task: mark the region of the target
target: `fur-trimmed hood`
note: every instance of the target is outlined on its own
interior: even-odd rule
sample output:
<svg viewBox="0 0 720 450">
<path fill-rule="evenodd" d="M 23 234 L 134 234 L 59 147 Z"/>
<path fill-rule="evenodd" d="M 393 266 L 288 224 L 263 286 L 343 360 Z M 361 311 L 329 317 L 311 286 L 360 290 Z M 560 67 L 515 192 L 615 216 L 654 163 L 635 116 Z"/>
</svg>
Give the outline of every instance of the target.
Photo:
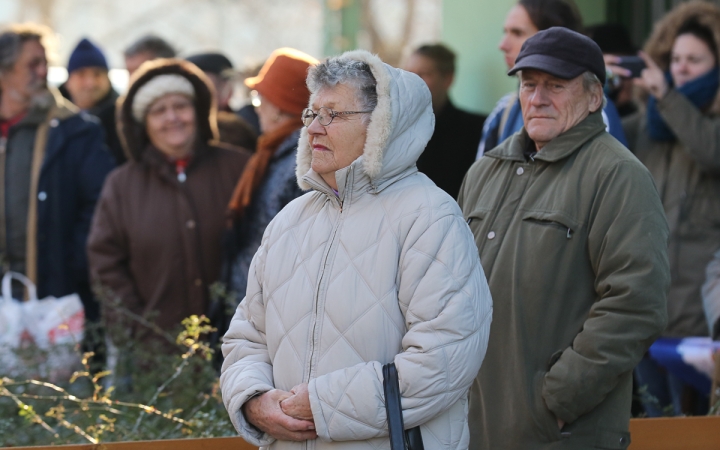
<svg viewBox="0 0 720 450">
<path fill-rule="evenodd" d="M 389 66 L 381 61 L 379 57 L 363 50 L 345 52 L 340 58 L 362 61 L 369 65 L 377 83 L 378 102 L 372 114 L 362 155 L 350 166 L 361 165 L 360 171 L 368 178 L 376 190 L 381 188 L 390 181 L 409 169 L 414 169 L 417 160 L 424 150 L 434 131 L 435 118 L 432 110 L 431 95 L 424 81 L 415 74 Z M 307 128 L 303 128 L 298 146 L 296 174 L 299 186 L 304 190 L 309 190 L 312 186 L 302 178 L 314 174 L 311 168 L 312 150 L 308 141 Z M 316 93 L 312 92 L 309 104 L 312 104 Z"/>
<path fill-rule="evenodd" d="M 131 77 L 130 86 L 126 94 L 118 99 L 117 106 L 117 120 L 118 134 L 128 159 L 136 161 L 140 161 L 149 141 L 144 124 L 136 122 L 133 116 L 132 105 L 136 94 L 140 87 L 159 75 L 176 74 L 188 79 L 194 88 L 195 94 L 194 104 L 196 114 L 198 138 L 201 143 L 216 144 L 218 137 L 215 89 L 209 80 L 200 69 L 190 62 L 178 59 L 158 59 L 144 63 Z M 203 152 L 207 146 L 200 146 L 195 152 Z"/>
<path fill-rule="evenodd" d="M 703 1 L 693 1 L 679 5 L 655 25 L 652 34 L 644 46 L 644 50 L 665 72 L 669 69 L 672 47 L 680 29 L 689 19 L 694 19 L 700 24 L 711 30 L 716 46 L 720 49 L 720 8 L 710 3 Z M 720 114 L 720 90 L 708 111 L 713 114 Z M 720 62 L 720 50 L 715 59 Z"/>
</svg>

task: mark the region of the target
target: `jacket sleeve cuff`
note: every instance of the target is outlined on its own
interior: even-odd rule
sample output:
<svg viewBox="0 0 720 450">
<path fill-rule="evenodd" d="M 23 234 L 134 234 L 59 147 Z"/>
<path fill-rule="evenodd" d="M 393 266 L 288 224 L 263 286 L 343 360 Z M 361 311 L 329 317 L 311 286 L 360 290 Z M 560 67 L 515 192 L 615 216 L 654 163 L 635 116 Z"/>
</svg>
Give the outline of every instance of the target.
<svg viewBox="0 0 720 450">
<path fill-rule="evenodd" d="M 234 426 L 240 435 L 249 443 L 258 447 L 264 447 L 273 443 L 275 439 L 257 428 L 247 421 L 242 411 L 242 407 L 247 401 L 256 396 L 264 393 L 273 389 L 273 386 L 256 386 L 247 390 L 241 395 L 233 399 L 231 411 L 235 411 L 229 415 Z"/>
<path fill-rule="evenodd" d="M 317 391 L 317 386 L 316 379 L 311 379 L 308 385 L 308 388 L 312 414 L 315 425 L 315 430 L 318 436 L 318 438 L 324 441 L 331 441 L 329 428 L 324 416 L 320 398 Z"/>
<path fill-rule="evenodd" d="M 554 397 L 548 395 L 545 388 L 543 382 L 543 390 L 542 395 L 544 399 L 549 410 L 554 414 L 556 418 L 561 420 L 566 423 L 570 424 L 574 422 L 578 417 L 576 414 L 562 406 L 559 402 L 556 401 Z"/>
</svg>

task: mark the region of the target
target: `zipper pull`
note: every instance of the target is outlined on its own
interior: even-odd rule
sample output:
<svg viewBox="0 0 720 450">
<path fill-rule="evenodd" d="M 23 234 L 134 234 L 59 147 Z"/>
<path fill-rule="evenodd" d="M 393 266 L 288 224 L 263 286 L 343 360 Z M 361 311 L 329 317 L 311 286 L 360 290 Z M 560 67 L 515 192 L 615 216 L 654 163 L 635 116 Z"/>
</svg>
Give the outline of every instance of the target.
<svg viewBox="0 0 720 450">
<path fill-rule="evenodd" d="M 466 220 L 468 221 L 466 221 L 468 225 L 470 225 L 473 219 L 473 217 L 471 217 Z"/>
<path fill-rule="evenodd" d="M 569 228 L 567 229 L 567 233 L 566 237 L 567 239 L 571 239 L 573 234 L 573 231 Z"/>
</svg>

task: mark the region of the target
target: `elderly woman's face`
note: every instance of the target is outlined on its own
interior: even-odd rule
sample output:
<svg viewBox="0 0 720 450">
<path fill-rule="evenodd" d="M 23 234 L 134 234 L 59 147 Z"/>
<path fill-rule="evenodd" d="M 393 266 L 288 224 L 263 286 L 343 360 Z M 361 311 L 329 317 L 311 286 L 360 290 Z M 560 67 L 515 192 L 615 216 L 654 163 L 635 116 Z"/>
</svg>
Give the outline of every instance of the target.
<svg viewBox="0 0 720 450">
<path fill-rule="evenodd" d="M 196 132 L 196 117 L 194 104 L 190 98 L 181 94 L 167 94 L 152 103 L 146 113 L 146 130 L 151 143 L 160 151 L 170 157 L 181 158 L 188 156 L 192 151 L 195 142 Z"/>
<path fill-rule="evenodd" d="M 362 155 L 367 134 L 367 126 L 362 120 L 362 114 L 336 116 L 328 126 L 322 126 L 317 118 L 308 126 L 309 143 L 312 149 L 312 169 L 321 176 L 333 189 L 337 189 L 335 177 L 335 171 L 348 166 L 355 160 Z M 318 92 L 311 106 L 312 110 L 316 112 L 322 107 L 329 108 L 336 112 L 351 111 L 360 111 L 362 107 L 356 96 L 355 89 L 343 84 L 339 84 L 333 87 L 325 88 Z"/>
</svg>

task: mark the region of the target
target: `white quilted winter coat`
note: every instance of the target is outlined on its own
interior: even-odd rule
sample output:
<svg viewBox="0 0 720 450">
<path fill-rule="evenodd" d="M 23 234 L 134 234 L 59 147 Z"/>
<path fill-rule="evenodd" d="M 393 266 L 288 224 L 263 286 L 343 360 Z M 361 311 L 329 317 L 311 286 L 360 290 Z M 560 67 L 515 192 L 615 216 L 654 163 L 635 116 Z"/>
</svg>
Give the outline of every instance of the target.
<svg viewBox="0 0 720 450">
<path fill-rule="evenodd" d="M 408 428 L 420 425 L 426 450 L 468 448 L 467 393 L 484 357 L 491 323 L 492 301 L 473 237 L 455 201 L 416 169 L 415 163 L 433 133 L 434 121 L 428 88 L 418 76 L 386 65 L 364 50 L 346 53 L 344 57 L 369 62 L 377 82 L 378 104 L 371 117 L 364 154 L 348 167 L 336 172 L 339 196 L 310 168 L 311 152 L 304 129 L 298 151 L 298 178 L 301 188 L 314 190 L 291 202 L 271 222 L 251 265 L 247 294 L 237 310 L 221 347 L 225 358 L 221 378 L 222 395 L 235 427 L 249 443 L 280 449 L 390 449 L 384 404 L 382 365 L 394 361 L 399 373 L 404 422 Z M 240 408 L 251 396 L 276 388 L 288 391 L 302 382 L 309 382 L 310 401 L 318 439 L 304 442 L 277 441 L 248 424 Z"/>
</svg>

